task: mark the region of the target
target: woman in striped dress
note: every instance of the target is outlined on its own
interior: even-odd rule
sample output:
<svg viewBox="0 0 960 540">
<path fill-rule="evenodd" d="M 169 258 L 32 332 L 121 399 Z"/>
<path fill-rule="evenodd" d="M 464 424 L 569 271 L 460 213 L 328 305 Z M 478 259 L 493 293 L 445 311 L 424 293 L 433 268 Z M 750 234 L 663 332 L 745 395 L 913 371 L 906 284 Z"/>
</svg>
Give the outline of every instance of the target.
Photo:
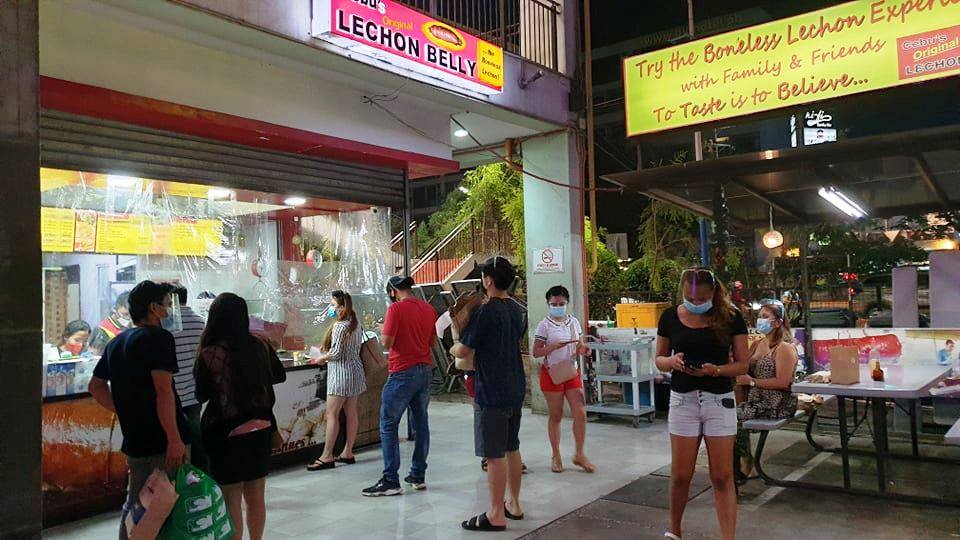
<svg viewBox="0 0 960 540">
<path fill-rule="evenodd" d="M 324 452 L 318 459 L 306 468 L 312 471 L 334 468 L 336 463 L 351 464 L 355 463 L 353 448 L 359 425 L 358 404 L 359 396 L 366 391 L 366 382 L 360 352 L 364 337 L 354 310 L 351 296 L 346 291 L 333 291 L 332 312 L 327 312 L 335 316 L 336 321 L 324 339 L 323 350 L 327 351 L 318 360 L 320 364 L 328 363 L 326 414 L 326 428 Z M 346 444 L 339 457 L 333 455 L 335 443 L 339 433 L 339 418 L 341 409 L 346 412 Z"/>
</svg>

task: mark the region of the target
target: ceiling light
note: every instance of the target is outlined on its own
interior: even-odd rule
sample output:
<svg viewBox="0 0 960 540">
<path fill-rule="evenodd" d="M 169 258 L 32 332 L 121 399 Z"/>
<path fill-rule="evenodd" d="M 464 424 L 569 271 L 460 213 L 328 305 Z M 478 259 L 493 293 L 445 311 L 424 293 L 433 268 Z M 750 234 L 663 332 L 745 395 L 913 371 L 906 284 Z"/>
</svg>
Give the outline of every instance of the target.
<svg viewBox="0 0 960 540">
<path fill-rule="evenodd" d="M 852 218 L 857 219 L 866 217 L 867 213 L 862 207 L 847 196 L 847 195 L 833 187 L 821 187 L 818 191 L 819 196 L 827 201 L 842 212 Z"/>
<path fill-rule="evenodd" d="M 453 133 L 455 137 L 459 138 L 463 138 L 468 136 L 470 132 L 462 128 L 456 129 Z"/>
<path fill-rule="evenodd" d="M 283 204 L 290 206 L 301 206 L 307 202 L 306 198 L 298 196 L 293 196 L 285 199 Z"/>
<path fill-rule="evenodd" d="M 138 178 L 128 176 L 116 175 L 107 175 L 107 185 L 110 187 L 125 189 L 130 189 L 137 185 L 138 181 Z"/>
<path fill-rule="evenodd" d="M 215 187 L 208 189 L 207 194 L 208 199 L 213 200 L 219 200 L 230 199 L 234 195 L 234 191 L 224 188 Z"/>
<path fill-rule="evenodd" d="M 783 235 L 778 231 L 774 229 L 772 206 L 770 208 L 770 230 L 763 236 L 762 241 L 765 247 L 769 249 L 774 249 L 783 245 L 784 241 Z"/>
<path fill-rule="evenodd" d="M 460 191 L 465 194 L 469 194 L 470 192 L 470 191 L 467 187 L 463 186 L 459 186 L 458 189 Z"/>
</svg>

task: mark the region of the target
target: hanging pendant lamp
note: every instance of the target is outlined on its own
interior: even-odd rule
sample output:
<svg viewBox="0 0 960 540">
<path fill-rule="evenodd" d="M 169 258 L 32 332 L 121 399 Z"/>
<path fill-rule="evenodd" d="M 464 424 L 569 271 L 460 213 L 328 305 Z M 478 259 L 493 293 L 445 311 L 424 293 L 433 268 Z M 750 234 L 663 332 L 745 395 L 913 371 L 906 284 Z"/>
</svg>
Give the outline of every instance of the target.
<svg viewBox="0 0 960 540">
<path fill-rule="evenodd" d="M 769 213 L 770 219 L 770 230 L 762 236 L 762 241 L 765 247 L 769 249 L 774 249 L 782 246 L 784 242 L 783 235 L 778 231 L 774 229 L 773 218 L 773 210 L 771 205 Z"/>
</svg>

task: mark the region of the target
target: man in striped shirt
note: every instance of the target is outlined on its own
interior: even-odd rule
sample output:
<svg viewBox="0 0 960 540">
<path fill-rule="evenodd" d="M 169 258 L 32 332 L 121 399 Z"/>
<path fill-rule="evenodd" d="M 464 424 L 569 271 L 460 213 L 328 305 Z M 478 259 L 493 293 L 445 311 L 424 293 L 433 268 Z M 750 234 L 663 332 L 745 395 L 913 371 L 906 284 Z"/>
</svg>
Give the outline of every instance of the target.
<svg viewBox="0 0 960 540">
<path fill-rule="evenodd" d="M 182 325 L 182 331 L 173 333 L 174 337 L 179 371 L 174 376 L 175 387 L 185 413 L 188 419 L 191 435 L 191 463 L 202 470 L 207 471 L 207 459 L 202 445 L 200 429 L 200 423 L 202 407 L 195 395 L 195 381 L 193 375 L 200 339 L 206 322 L 187 305 L 188 292 L 186 288 L 181 286 L 175 290 L 179 300 Z"/>
</svg>

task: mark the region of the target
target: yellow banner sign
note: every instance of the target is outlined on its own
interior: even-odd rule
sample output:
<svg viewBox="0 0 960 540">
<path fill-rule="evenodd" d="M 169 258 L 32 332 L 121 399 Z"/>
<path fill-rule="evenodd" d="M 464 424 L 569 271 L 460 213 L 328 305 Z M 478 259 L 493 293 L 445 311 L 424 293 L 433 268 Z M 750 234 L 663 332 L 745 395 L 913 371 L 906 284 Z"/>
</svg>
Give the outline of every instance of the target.
<svg viewBox="0 0 960 540">
<path fill-rule="evenodd" d="M 40 216 L 42 252 L 78 252 L 141 255 L 206 256 L 216 256 L 222 246 L 223 224 L 219 219 L 183 219 L 170 222 L 156 222 L 148 216 L 125 214 L 107 214 L 94 211 L 63 208 L 42 207 Z"/>
<path fill-rule="evenodd" d="M 721 120 L 806 103 L 960 74 L 960 0 L 860 0 L 628 58 L 623 63 L 627 134 L 633 136 Z"/>
</svg>

